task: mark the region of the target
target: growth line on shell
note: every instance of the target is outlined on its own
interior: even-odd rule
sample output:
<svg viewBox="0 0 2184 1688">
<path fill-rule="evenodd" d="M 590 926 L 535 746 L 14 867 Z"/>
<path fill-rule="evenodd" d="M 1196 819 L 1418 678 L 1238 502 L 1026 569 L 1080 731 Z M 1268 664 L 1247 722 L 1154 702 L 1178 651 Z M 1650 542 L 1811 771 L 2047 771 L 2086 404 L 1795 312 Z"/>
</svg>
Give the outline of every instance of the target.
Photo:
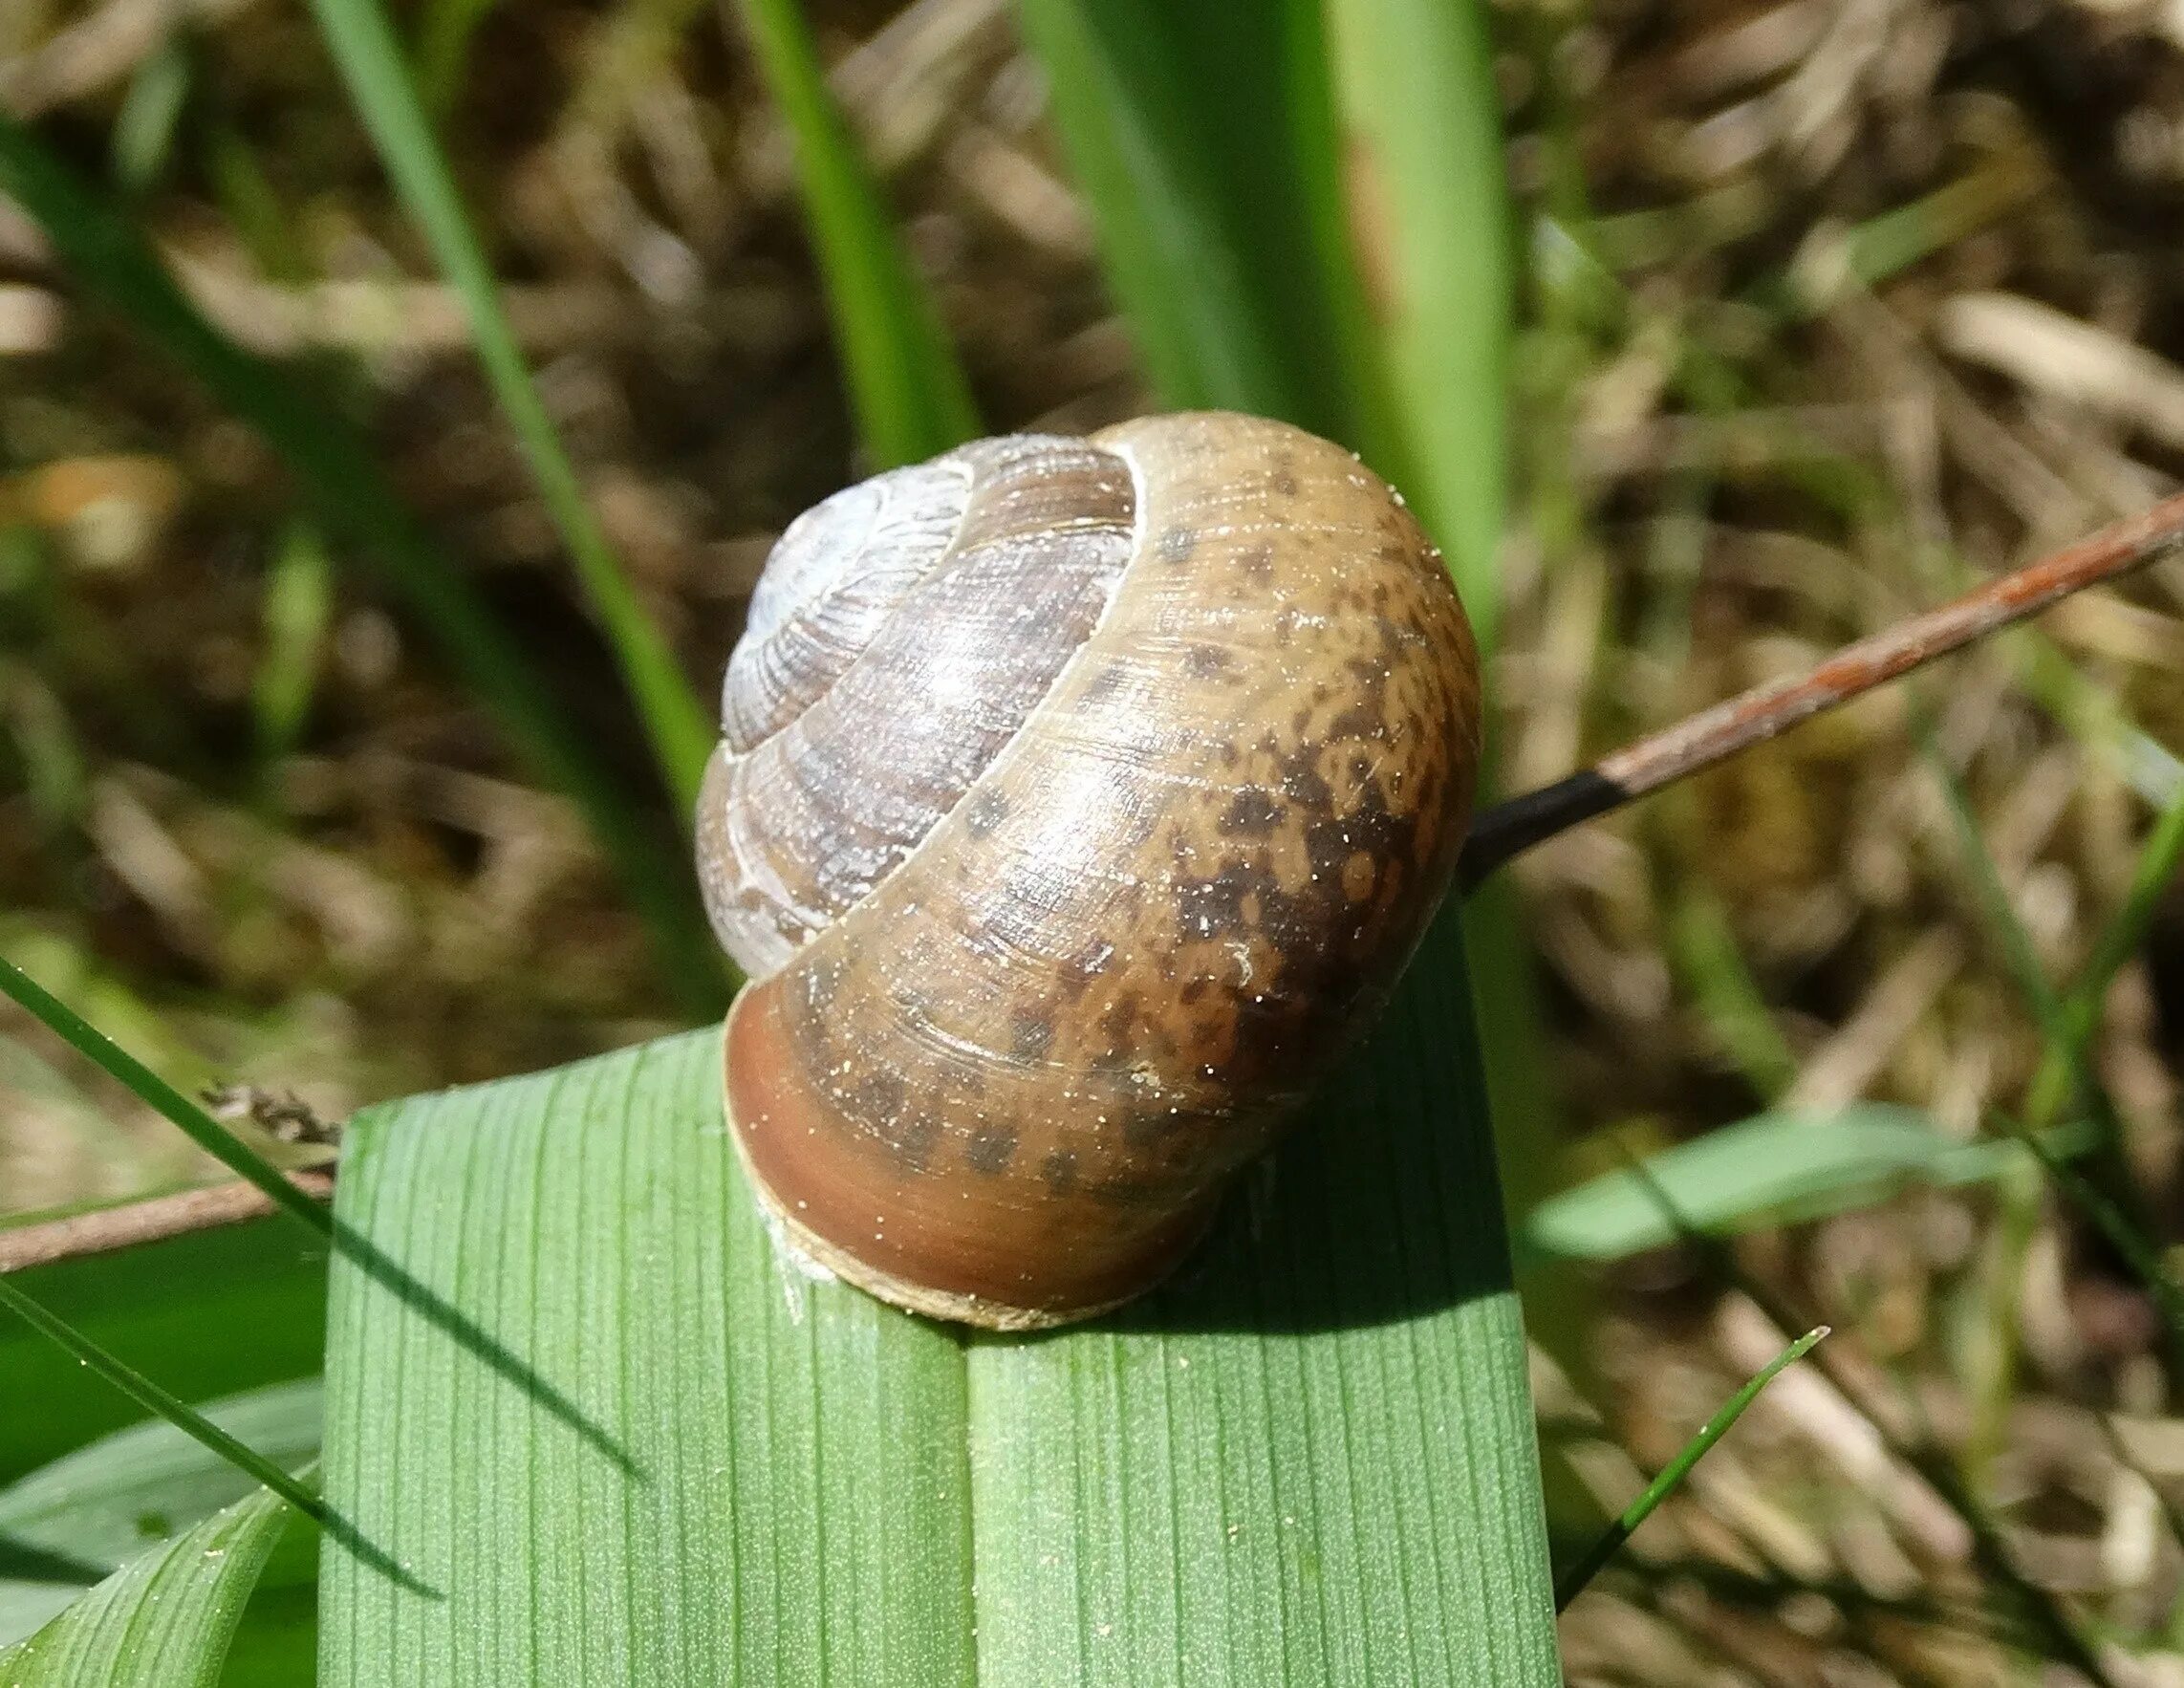
<svg viewBox="0 0 2184 1688">
<path fill-rule="evenodd" d="M 1706 768 L 2001 628 L 2042 612 L 2087 587 L 2110 581 L 2184 550 L 2184 493 L 1938 606 L 1854 642 L 1802 676 L 1761 685 L 1637 742 L 1552 785 L 1499 804 L 1480 816 L 1459 859 L 1458 883 L 1466 892 L 1516 855 L 1572 827 Z"/>
</svg>

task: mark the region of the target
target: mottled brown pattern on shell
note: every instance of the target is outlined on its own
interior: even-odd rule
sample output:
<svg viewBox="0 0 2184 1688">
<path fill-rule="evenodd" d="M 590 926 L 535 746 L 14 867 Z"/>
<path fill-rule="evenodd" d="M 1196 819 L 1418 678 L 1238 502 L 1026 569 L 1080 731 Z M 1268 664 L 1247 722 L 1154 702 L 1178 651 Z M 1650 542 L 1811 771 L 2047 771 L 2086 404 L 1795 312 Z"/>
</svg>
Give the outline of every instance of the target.
<svg viewBox="0 0 2184 1688">
<path fill-rule="evenodd" d="M 747 1160 L 787 1216 L 897 1300 L 905 1284 L 935 1289 L 955 1317 L 964 1303 L 1068 1318 L 1145 1288 L 1197 1234 L 1228 1175 L 1265 1147 L 1327 1063 L 1386 995 L 1448 882 L 1468 812 L 1480 722 L 1475 653 L 1438 557 L 1384 486 L 1333 446 L 1277 423 L 1202 414 L 1135 422 L 1095 440 L 1134 464 L 1142 509 L 1140 543 L 1105 618 L 969 797 L 883 885 L 740 1004 L 730 1030 L 730 1107 Z"/>
</svg>

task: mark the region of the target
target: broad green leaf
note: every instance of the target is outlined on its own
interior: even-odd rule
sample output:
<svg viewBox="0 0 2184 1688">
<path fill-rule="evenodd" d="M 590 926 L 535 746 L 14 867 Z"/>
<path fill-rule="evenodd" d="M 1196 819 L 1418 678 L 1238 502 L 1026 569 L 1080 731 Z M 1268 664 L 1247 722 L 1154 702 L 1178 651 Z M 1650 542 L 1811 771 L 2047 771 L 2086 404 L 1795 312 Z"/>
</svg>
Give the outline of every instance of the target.
<svg viewBox="0 0 2184 1688">
<path fill-rule="evenodd" d="M 979 1342 L 970 1353 L 981 1683 L 1021 1688 L 1075 1682 L 1129 1688 L 1404 1683 L 1479 1688 L 1559 1683 L 1523 1336 L 1503 1231 L 1456 920 L 1443 919 L 1380 1029 L 1174 1287 L 1101 1324 L 1044 1340 Z"/>
<path fill-rule="evenodd" d="M 1506 374 L 1513 289 L 1510 223 L 1485 5 L 1473 0 L 1326 0 L 1340 123 L 1340 149 L 1351 222 L 1405 447 L 1406 487 L 1427 528 L 1441 543 L 1483 644 L 1492 647 L 1499 620 L 1498 553 L 1503 511 Z"/>
<path fill-rule="evenodd" d="M 880 467 L 920 461 L 981 432 L 979 418 L 937 309 L 898 239 L 880 193 L 858 154 L 853 135 L 826 82 L 801 0 L 739 0 L 739 9 L 771 94 L 791 134 L 804 206 L 830 304 L 830 314 L 861 441 Z"/>
<path fill-rule="evenodd" d="M 187 1399 L 210 1399 L 308 1374 L 318 1366 L 325 1339 L 326 1259 L 288 1219 L 275 1216 L 108 1254 L 57 1262 L 15 1273 L 12 1279 L 53 1311 Z M 43 1337 L 12 1319 L 0 1318 L 0 1372 L 11 1399 L 37 1402 L 36 1412 L 0 1410 L 0 1481 L 11 1481 L 86 1441 L 141 1418 L 141 1410 Z"/>
<path fill-rule="evenodd" d="M 1789 1112 L 1762 1115 L 1645 1158 L 1643 1176 L 1626 1168 L 1600 1176 L 1555 1198 L 1535 1210 L 1525 1229 L 1526 1241 L 1555 1254 L 1587 1259 L 1616 1259 L 1675 1242 L 1680 1224 L 1709 1234 L 1795 1219 L 1809 1219 L 1883 1200 L 1910 1183 L 1957 1184 L 1995 1178 L 2024 1162 L 2026 1151 L 2015 1141 L 1983 1139 L 1967 1142 L 1945 1135 L 1915 1110 L 1868 1104 L 1827 1115 Z M 2054 1145 L 2060 1153 L 2084 1146 L 2083 1133 Z"/>
<path fill-rule="evenodd" d="M 1353 383 L 1385 414 L 1378 451 L 1443 553 L 1489 664 L 1498 643 L 1503 595 L 1498 571 L 1506 483 L 1507 364 L 1514 301 L 1511 223 L 1483 0 L 1308 0 L 1324 11 L 1336 209 L 1351 242 L 1329 273 L 1356 273 L 1366 328 L 1352 336 Z M 1553 1117 L 1538 1019 L 1533 960 L 1512 887 L 1491 882 L 1472 898 L 1465 927 L 1483 988 L 1476 1006 L 1501 1153 L 1504 1197 L 1513 1212 L 1527 1212 L 1547 1195 L 1541 1128 Z M 1526 1287 L 1537 1339 L 1581 1375 L 1585 1298 L 1576 1286 L 1540 1275 L 1536 1258 Z M 1487 795 L 1495 785 L 1491 762 L 1481 771 Z"/>
<path fill-rule="evenodd" d="M 450 1683 L 885 1683 L 909 1688 L 969 1682 L 972 1669 L 963 1363 L 950 1337 L 838 1286 L 812 1285 L 781 1265 L 745 1189 L 719 1109 L 719 1031 L 706 1030 L 559 1071 L 396 1104 L 353 1122 L 338 1187 L 338 1214 L 533 1367 L 592 1422 L 587 1438 L 346 1263 L 335 1269 L 328 1354 L 327 1499 L 437 1594 L 400 1589 L 330 1541 L 323 1547 L 321 1674 L 327 1688 Z"/>
<path fill-rule="evenodd" d="M 259 1490 L 206 1519 L 167 1547 L 140 1557 L 90 1591 L 27 1640 L 0 1654 L 0 1682 L 11 1688 L 214 1688 L 231 1635 L 288 1516 L 288 1505 L 270 1491 Z"/>
<path fill-rule="evenodd" d="M 100 1575 L 162 1544 L 259 1486 L 175 1427 L 156 1418 L 106 1436 L 22 1478 L 0 1493 L 0 1537 L 92 1566 Z M 319 1382 L 306 1377 L 206 1403 L 201 1410 L 221 1428 L 288 1470 L 314 1460 L 319 1446 Z"/>
<path fill-rule="evenodd" d="M 432 132 L 380 0 L 310 0 L 313 13 L 403 204 L 430 246 L 443 273 L 463 303 L 479 360 L 527 461 L 545 506 L 567 546 L 582 587 L 612 650 L 668 789 L 687 825 L 715 731 L 663 637 L 650 619 L 591 508 L 509 324 L 487 256 L 467 217 L 451 170 Z"/>
<path fill-rule="evenodd" d="M 1175 1289 L 1087 1331 L 973 1345 L 836 1286 L 809 1284 L 777 1256 L 748 1196 L 719 1115 L 716 1032 L 701 1032 L 560 1071 L 376 1110 L 351 1127 L 339 1214 L 537 1368 L 596 1428 L 589 1442 L 378 1288 L 337 1265 L 329 1340 L 327 1498 L 439 1596 L 400 1590 L 327 1544 L 322 1587 L 324 1682 L 526 1680 L 964 1683 L 1049 1688 L 1068 1681 L 1550 1684 L 1557 1677 L 1523 1348 L 1474 1085 L 1458 956 L 1442 949 L 1328 1107 Z"/>
<path fill-rule="evenodd" d="M 1399 487 L 1426 486 L 1398 413 L 1349 238 L 1356 220 L 1329 68 L 1329 23 L 1320 0 L 1252 0 L 1218 7 L 1160 6 L 1146 0 L 1022 0 L 1024 32 L 1048 71 L 1056 123 L 1099 229 L 1111 283 L 1162 401 L 1173 406 L 1218 404 L 1276 415 L 1352 444 Z M 1338 1561 L 1352 1575 L 1376 1579 L 1346 1608 L 1321 1607 L 1310 1575 L 1261 1562 L 1215 1607 L 1228 1627 L 1202 1644 L 1178 1620 L 1164 1628 L 1180 1648 L 1206 1648 L 1241 1681 L 1278 1668 L 1300 1681 L 1393 1672 L 1395 1679 L 1518 1680 L 1555 1674 L 1544 1598 L 1494 1609 L 1496 1644 L 1437 1620 L 1476 1602 L 1466 1557 L 1446 1556 L 1401 1585 L 1424 1612 L 1406 1626 L 1373 1546 Z M 1470 1483 L 1467 1545 L 1523 1583 L 1540 1503 L 1523 1370 L 1470 1354 L 1462 1402 L 1434 1475 L 1495 1470 L 1513 1486 Z M 1265 1401 L 1270 1422 L 1311 1425 L 1316 1499 L 1342 1494 L 1328 1463 L 1352 1447 L 1399 1465 L 1404 1399 L 1317 1377 L 1306 1397 L 1274 1389 L 1263 1347 L 1243 1339 L 1197 1353 L 1198 1380 L 1223 1402 Z M 1523 955 L 1510 907 L 1497 898 L 1470 911 L 1473 938 L 1490 966 L 1480 1008 L 1492 1018 L 1496 1094 L 1515 1119 L 1539 1120 Z M 1486 545 L 1467 535 L 1461 589 L 1483 633 L 1496 621 L 1491 537 L 1499 527 L 1502 391 L 1461 390 L 1488 472 L 1441 464 L 1436 486 L 1462 487 Z M 1472 1028 L 1465 1003 L 1414 1037 L 1391 1030 L 1377 1045 L 1387 1084 L 1458 1080 L 1460 1133 L 1481 1130 L 1489 1114 L 1478 1088 L 1479 1042 L 1467 1036 L 1451 1056 L 1448 1027 Z M 1486 1176 L 1459 1182 L 1415 1244 L 1411 1259 L 1476 1262 L 1500 1250 L 1503 1223 L 1488 1145 L 1465 1145 Z M 1207 1461 L 1205 1443 L 1160 1443 L 1142 1384 L 1100 1419 L 1092 1404 L 1073 1435 L 1122 1435 L 1150 1474 L 1166 1465 L 1204 1484 L 1241 1484 L 1243 1474 Z M 1464 346 L 1497 345 L 1507 333 L 1507 287 L 1456 295 L 1426 327 Z M 1049 1566 L 990 1562 L 981 1534 L 981 1583 L 1030 1607 L 1067 1592 Z M 1406 81 L 1476 105 L 1493 98 L 1483 61 L 1460 57 L 1406 69 Z M 982 1605 L 982 1657 L 1003 1652 L 1024 1669 L 1052 1668 L 1062 1656 Z M 1067 1496 L 1037 1490 L 1042 1472 L 1021 1461 L 1012 1479 L 981 1467 L 982 1496 L 1026 1507 L 1066 1504 Z M 1175 1541 L 1205 1517 L 1206 1487 L 1148 1488 L 1145 1517 L 1171 1516 Z M 1503 1303 L 1489 1298 L 1433 1326 L 1436 1340 L 1485 1350 Z M 1159 1549 L 1115 1504 L 1091 1515 L 1100 1547 L 1129 1543 L 1138 1567 Z M 1365 1365 L 1356 1332 L 1325 1331 L 1300 1348 L 1313 1366 Z M 1157 1642 L 1088 1652 L 1088 1672 L 1159 1671 Z M 1452 186 L 1466 210 L 1498 192 L 1499 157 L 1475 153 L 1447 166 L 1495 173 Z M 1045 1371 L 1024 1360 L 1025 1375 L 1055 1398 L 1082 1385 L 1061 1361 Z M 1458 966 L 1453 930 L 1423 953 L 1419 975 Z M 1346 1516 L 1330 1500 L 1303 1511 L 1339 1544 Z M 1348 1398 L 1377 1410 L 1358 1441 L 1333 1403 Z M 1143 1353 L 1126 1343 L 1108 1356 L 1118 1375 L 1144 1375 Z M 1236 1640 L 1279 1609 L 1280 1646 Z M 1390 1622 L 1420 1638 L 1412 1657 L 1388 1639 Z M 984 1350 L 974 1358 L 974 1405 L 984 1418 Z M 1497 1437 L 1518 1422 L 1526 1427 L 1521 1459 Z M 1315 1568 L 1329 1562 L 1316 1537 L 1294 1564 Z M 1449 33 L 1437 26 L 1418 50 L 1438 54 Z M 1197 1652 L 1165 1669 L 1200 1678 Z M 1290 1443 L 1285 1504 L 1301 1481 Z M 1543 1159 L 1528 1141 L 1511 1160 L 1519 1168 Z M 1385 1239 L 1385 1216 L 1377 1211 L 1360 1234 Z M 1091 1349 L 1076 1369 L 1095 1374 L 1103 1362 Z M 1103 1642 L 1097 1616 L 1085 1617 L 1090 1642 Z M 1424 503 L 1429 529 L 1450 512 Z"/>
</svg>

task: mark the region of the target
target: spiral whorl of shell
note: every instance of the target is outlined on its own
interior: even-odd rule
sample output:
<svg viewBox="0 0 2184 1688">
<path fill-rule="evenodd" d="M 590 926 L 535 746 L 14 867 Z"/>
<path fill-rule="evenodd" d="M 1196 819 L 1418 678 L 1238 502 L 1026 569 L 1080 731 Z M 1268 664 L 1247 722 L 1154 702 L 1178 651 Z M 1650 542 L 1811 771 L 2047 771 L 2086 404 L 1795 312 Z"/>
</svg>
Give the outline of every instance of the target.
<svg viewBox="0 0 2184 1688">
<path fill-rule="evenodd" d="M 1467 817 L 1481 725 L 1475 652 L 1440 559 L 1392 491 L 1339 448 L 1279 423 L 1211 414 L 1148 419 L 1080 442 L 1037 438 L 984 442 L 830 500 L 784 535 L 729 670 L 724 730 L 700 813 L 700 861 L 721 936 L 754 977 L 726 1026 L 726 1103 L 733 1136 L 761 1199 L 797 1247 L 884 1299 L 939 1316 L 1010 1328 L 1076 1319 L 1135 1294 L 1162 1275 L 1203 1229 L 1229 1176 L 1265 1146 L 1392 986 L 1448 885 Z"/>
<path fill-rule="evenodd" d="M 710 765 L 700 814 L 707 905 L 724 945 L 752 978 L 772 973 L 803 942 L 870 893 L 960 801 L 1051 684 L 1102 612 L 1129 554 L 1134 500 L 1128 466 L 1079 440 L 1020 435 L 969 444 L 925 465 L 887 472 L 836 494 L 792 523 L 768 561 L 724 684 L 724 739 Z"/>
</svg>

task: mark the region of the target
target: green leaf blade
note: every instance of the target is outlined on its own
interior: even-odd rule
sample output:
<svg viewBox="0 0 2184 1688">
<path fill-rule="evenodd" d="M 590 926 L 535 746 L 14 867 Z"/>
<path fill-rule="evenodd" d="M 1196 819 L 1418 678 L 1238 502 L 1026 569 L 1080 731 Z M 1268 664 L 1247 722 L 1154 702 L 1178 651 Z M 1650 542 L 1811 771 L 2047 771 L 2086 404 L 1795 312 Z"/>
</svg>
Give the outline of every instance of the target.
<svg viewBox="0 0 2184 1688">
<path fill-rule="evenodd" d="M 970 1354 L 982 1685 L 1005 1688 L 1074 1680 L 1104 1684 L 1547 1684 L 1559 1681 L 1523 1349 L 1474 1051 L 1448 1028 L 1468 1025 L 1460 949 L 1449 919 L 1410 975 L 1387 1024 L 1173 1287 L 1096 1326 L 1034 1342 L 980 1342 Z"/>
<path fill-rule="evenodd" d="M 272 1492 L 259 1489 L 194 1527 L 170 1546 L 133 1561 L 74 1603 L 35 1634 L 0 1656 L 0 1678 L 11 1688 L 214 1688 L 231 1637 L 288 1516 L 287 1505 Z"/>
<path fill-rule="evenodd" d="M 1144 0 L 1025 0 L 1018 16 L 1027 41 L 1047 71 L 1053 115 L 1079 187 L 1094 215 L 1107 278 L 1130 324 L 1140 360 L 1164 403 L 1174 408 L 1222 407 L 1285 418 L 1332 436 L 1346 436 L 1345 422 L 1282 356 L 1279 312 L 1265 291 L 1272 277 L 1294 266 L 1297 248 L 1274 240 L 1274 227 L 1295 233 L 1282 214 L 1284 192 L 1251 193 L 1272 226 L 1255 254 L 1241 182 L 1223 177 L 1222 168 L 1260 151 L 1266 179 L 1279 183 L 1287 146 L 1275 119 L 1287 109 L 1287 94 L 1276 79 L 1205 71 L 1210 39 L 1241 26 L 1248 41 L 1262 23 L 1281 36 L 1279 8 L 1260 0 L 1231 8 L 1174 8 Z M 1231 117 L 1243 112 L 1246 141 L 1223 134 L 1207 106 L 1217 99 Z M 1322 322 L 1306 344 L 1333 345 Z M 1277 266 L 1254 269 L 1255 256 L 1277 260 Z"/>
<path fill-rule="evenodd" d="M 1778 1220 L 1816 1217 L 1884 1199 L 1908 1183 L 1955 1184 L 1996 1176 L 2023 1163 L 2023 1150 L 2014 1142 L 1952 1138 L 1918 1111 L 1883 1104 L 1859 1104 L 1827 1115 L 1786 1111 L 1758 1115 L 1650 1156 L 1641 1173 L 1625 1168 L 1603 1174 L 1545 1202 L 1530 1216 L 1525 1234 L 1532 1244 L 1568 1259 L 1614 1260 L 1676 1242 L 1679 1225 L 1714 1235 Z M 2074 1153 L 2082 1139 L 2061 1144 Z"/>
<path fill-rule="evenodd" d="M 340 1215 L 564 1390 L 625 1461 L 558 1420 L 373 1282 L 336 1266 L 329 1339 L 328 1487 L 366 1537 L 388 1546 L 442 1600 L 394 1586 L 330 1542 L 324 1550 L 322 1681 L 328 1684 L 479 1682 L 877 1681 L 936 1688 L 972 1680 L 962 1364 L 951 1339 L 837 1286 L 811 1284 L 783 1267 L 748 1197 L 719 1113 L 717 1028 L 557 1072 L 396 1105 L 357 1121 L 339 1185 Z"/>
</svg>

